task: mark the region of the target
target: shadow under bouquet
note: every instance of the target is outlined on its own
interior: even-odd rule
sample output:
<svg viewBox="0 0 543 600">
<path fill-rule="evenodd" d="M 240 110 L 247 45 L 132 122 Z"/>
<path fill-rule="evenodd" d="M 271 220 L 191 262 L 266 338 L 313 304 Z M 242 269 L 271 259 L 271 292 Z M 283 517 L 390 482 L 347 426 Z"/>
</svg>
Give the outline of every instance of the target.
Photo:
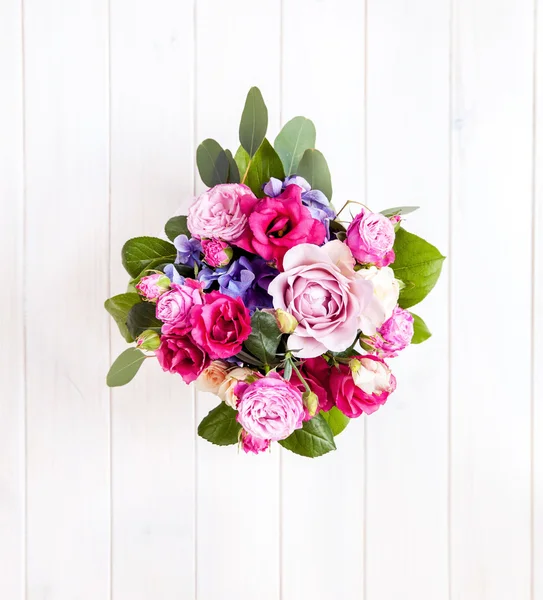
<svg viewBox="0 0 543 600">
<path fill-rule="evenodd" d="M 431 335 L 422 319 L 406 309 L 420 302 L 437 283 L 444 258 L 434 246 L 402 228 L 402 217 L 416 207 L 394 208 L 376 213 L 359 203 L 349 200 L 336 212 L 332 204 L 331 175 L 324 157 L 315 147 L 316 132 L 312 121 L 299 116 L 286 123 L 272 146 L 266 138 L 268 112 L 258 88 L 249 90 L 239 129 L 240 147 L 234 156 L 211 138 L 197 148 L 197 164 L 202 181 L 210 188 L 194 200 L 186 216 L 174 216 L 165 225 L 165 238 L 141 237 L 128 240 L 122 250 L 122 262 L 131 278 L 128 291 L 107 300 L 105 305 L 127 342 L 136 344 L 117 357 L 106 378 L 110 387 L 127 384 L 147 358 L 157 359 L 163 370 L 218 396 L 220 403 L 199 423 L 198 434 L 216 445 L 240 445 L 245 452 L 259 453 L 268 450 L 272 441 L 302 456 L 315 457 L 336 449 L 334 439 L 352 419 L 376 411 L 396 388 L 396 380 L 387 362 L 412 343 L 421 343 Z"/>
</svg>

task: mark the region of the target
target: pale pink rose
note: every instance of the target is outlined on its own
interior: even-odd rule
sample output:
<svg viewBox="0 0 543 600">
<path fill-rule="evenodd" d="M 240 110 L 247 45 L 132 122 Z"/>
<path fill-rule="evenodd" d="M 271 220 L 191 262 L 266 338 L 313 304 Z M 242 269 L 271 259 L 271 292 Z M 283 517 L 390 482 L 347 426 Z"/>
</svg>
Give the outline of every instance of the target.
<svg viewBox="0 0 543 600">
<path fill-rule="evenodd" d="M 373 288 L 373 293 L 370 300 L 360 314 L 360 328 L 365 335 L 370 336 L 375 335 L 377 329 L 383 325 L 391 316 L 398 302 L 400 289 L 393 270 L 389 267 L 378 268 L 374 266 L 357 271 L 357 276 L 372 284 Z"/>
<path fill-rule="evenodd" d="M 220 184 L 199 195 L 188 210 L 187 227 L 195 238 L 217 238 L 227 242 L 234 241 L 244 233 L 247 226 L 247 216 L 241 211 L 240 200 L 245 196 L 255 199 L 254 193 L 246 186 L 239 184 Z"/>
<path fill-rule="evenodd" d="M 195 383 L 196 387 L 199 391 L 208 392 L 215 394 L 217 394 L 220 387 L 226 378 L 229 367 L 228 363 L 218 360 L 216 360 L 211 362 L 209 366 L 201 372 Z"/>
<path fill-rule="evenodd" d="M 374 213 L 363 207 L 361 211 L 347 228 L 347 238 L 346 242 L 358 262 L 380 266 L 387 266 L 394 261 L 395 257 L 393 247 L 395 236 L 394 225 L 389 218 L 379 213 Z"/>
<path fill-rule="evenodd" d="M 270 440 L 265 440 L 254 437 L 245 431 L 243 429 L 241 437 L 241 442 L 242 448 L 246 454 L 250 452 L 258 454 L 267 450 L 270 444 Z"/>
<path fill-rule="evenodd" d="M 188 333 L 191 329 L 190 319 L 192 310 L 194 306 L 202 304 L 202 290 L 200 282 L 187 278 L 183 284 L 172 284 L 170 291 L 162 295 L 157 302 L 156 313 L 156 317 L 163 322 L 162 332 L 167 333 L 173 328 L 184 333 Z"/>
<path fill-rule="evenodd" d="M 260 376 L 250 369 L 245 367 L 237 367 L 228 372 L 226 377 L 219 387 L 216 393 L 223 402 L 235 409 L 239 399 L 235 393 L 235 389 L 239 381 L 244 381 L 250 377 L 256 377 Z"/>
<path fill-rule="evenodd" d="M 276 441 L 287 438 L 293 431 L 302 427 L 304 414 L 304 407 L 300 391 L 276 373 L 271 372 L 265 377 L 260 378 L 251 383 L 239 382 L 236 387 L 236 395 L 240 398 L 237 406 L 238 414 L 237 419 L 247 433 L 258 439 Z"/>
<path fill-rule="evenodd" d="M 360 316 L 373 299 L 373 287 L 371 283 L 358 276 L 353 269 L 354 260 L 350 251 L 346 245 L 337 240 L 320 247 L 310 244 L 301 244 L 289 250 L 284 256 L 284 272 L 279 274 L 271 283 L 267 291 L 273 298 L 274 307 L 289 312 L 298 322 L 298 326 L 288 340 L 288 346 L 298 357 L 307 358 L 319 356 L 328 350 L 339 352 L 346 350 L 354 341 L 358 330 Z"/>
<path fill-rule="evenodd" d="M 170 279 L 162 273 L 154 273 L 150 275 L 142 277 L 136 285 L 136 288 L 140 294 L 150 301 L 155 301 L 170 288 Z"/>
<path fill-rule="evenodd" d="M 376 335 L 365 341 L 366 343 L 374 348 L 379 356 L 386 358 L 392 358 L 409 345 L 414 334 L 413 317 L 408 311 L 397 306 L 394 310 L 391 317 L 380 327 Z"/>
</svg>

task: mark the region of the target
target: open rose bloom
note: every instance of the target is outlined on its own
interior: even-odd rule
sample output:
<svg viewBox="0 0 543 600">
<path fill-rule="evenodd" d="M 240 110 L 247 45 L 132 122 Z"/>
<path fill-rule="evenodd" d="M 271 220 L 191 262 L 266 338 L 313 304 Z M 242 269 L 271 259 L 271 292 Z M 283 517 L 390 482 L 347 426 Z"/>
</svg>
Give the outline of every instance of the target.
<svg viewBox="0 0 543 600">
<path fill-rule="evenodd" d="M 425 298 L 437 282 L 444 258 L 433 245 L 404 229 L 404 216 L 414 210 L 414 206 L 372 212 L 363 200 L 335 199 L 338 210 L 332 205 L 332 186 L 326 161 L 311 140 L 303 140 L 307 147 L 299 148 L 299 117 L 287 123 L 275 140 L 275 149 L 265 138 L 267 123 L 265 104 L 257 88 L 251 88 L 239 130 L 241 146 L 234 156 L 209 139 L 198 148 L 197 162 L 206 190 L 193 199 L 186 199 L 187 214 L 173 217 L 166 224 L 164 238 L 135 237 L 124 245 L 121 259 L 130 277 L 129 290 L 106 301 L 106 306 L 127 342 L 134 344 L 113 363 L 106 382 L 111 386 L 128 384 L 146 359 L 156 360 L 162 369 L 197 387 L 199 394 L 215 394 L 218 404 L 197 428 L 200 436 L 218 446 L 237 445 L 244 455 L 273 452 L 277 444 L 304 457 L 317 457 L 336 449 L 335 439 L 352 419 L 375 413 L 401 385 L 394 376 L 392 362 L 412 345 L 431 337 L 425 322 L 409 309 Z M 189 401 L 180 392 L 179 402 Z"/>
</svg>

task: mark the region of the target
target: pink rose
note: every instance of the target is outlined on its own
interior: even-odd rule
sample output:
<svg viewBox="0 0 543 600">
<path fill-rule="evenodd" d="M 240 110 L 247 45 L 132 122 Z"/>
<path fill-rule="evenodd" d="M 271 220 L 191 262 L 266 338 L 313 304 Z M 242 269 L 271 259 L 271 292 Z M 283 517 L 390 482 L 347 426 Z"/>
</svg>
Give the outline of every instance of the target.
<svg viewBox="0 0 543 600">
<path fill-rule="evenodd" d="M 168 277 L 161 273 L 152 273 L 154 274 L 142 277 L 135 287 L 141 295 L 150 301 L 154 301 L 167 291 L 170 287 L 170 281 Z"/>
<path fill-rule="evenodd" d="M 336 403 L 337 408 L 350 418 L 355 418 L 364 413 L 369 415 L 376 411 L 379 407 L 385 403 L 388 397 L 396 388 L 396 379 L 386 364 L 381 358 L 372 355 L 356 356 L 351 360 L 349 365 L 341 364 L 336 368 L 331 369 L 330 380 L 330 387 Z"/>
<path fill-rule="evenodd" d="M 204 254 L 204 259 L 207 264 L 212 267 L 223 267 L 227 265 L 232 258 L 232 250 L 228 244 L 220 240 L 214 239 L 204 239 L 201 243 Z"/>
<path fill-rule="evenodd" d="M 330 386 L 329 382 L 331 369 L 325 359 L 320 356 L 305 360 L 299 369 L 304 379 L 309 386 L 312 392 L 316 394 L 318 401 L 318 410 L 329 411 L 334 405 L 334 401 L 330 390 Z M 302 394 L 307 390 L 294 371 L 290 382 L 297 387 Z"/>
<path fill-rule="evenodd" d="M 188 335 L 184 334 L 183 330 L 171 329 L 168 334 L 162 336 L 160 346 L 156 351 L 156 356 L 160 365 L 165 371 L 179 374 L 187 384 L 195 381 L 200 374 L 209 364 L 209 358 L 204 351 L 195 344 L 193 339 Z"/>
<path fill-rule="evenodd" d="M 270 440 L 265 440 L 256 438 L 251 435 L 245 431 L 242 431 L 241 440 L 241 444 L 243 449 L 245 453 L 251 452 L 255 454 L 258 454 L 267 450 L 270 444 Z"/>
<path fill-rule="evenodd" d="M 156 311 L 156 317 L 163 322 L 162 332 L 167 333 L 173 328 L 184 333 L 188 333 L 191 327 L 190 316 L 194 306 L 202 304 L 202 290 L 200 282 L 187 278 L 183 284 L 172 284 L 170 291 L 162 295 L 157 302 Z"/>
<path fill-rule="evenodd" d="M 276 261 L 278 270 L 282 270 L 283 257 L 288 250 L 302 243 L 308 243 L 320 245 L 325 241 L 326 231 L 322 223 L 311 216 L 309 209 L 302 205 L 301 197 L 302 189 L 296 185 L 289 185 L 282 194 L 274 198 L 267 197 L 260 200 L 245 195 L 241 200 L 242 212 L 248 216 L 248 226 L 241 237 L 233 242 L 237 246 L 261 256 L 268 261 Z"/>
<path fill-rule="evenodd" d="M 354 260 L 350 251 L 342 242 L 335 240 L 320 247 L 310 244 L 301 244 L 288 251 L 284 258 L 284 272 L 279 274 L 270 284 L 267 292 L 272 296 L 275 309 L 287 310 L 299 322 L 294 334 L 288 338 L 288 346 L 298 356 L 304 358 L 316 357 L 329 350 L 340 352 L 345 350 L 354 342 L 359 326 L 360 315 L 373 299 L 373 287 L 371 283 L 357 276 L 353 269 Z"/>
<path fill-rule="evenodd" d="M 187 225 L 194 238 L 219 238 L 225 241 L 229 242 L 241 236 L 247 225 L 247 218 L 240 208 L 240 199 L 246 197 L 250 200 L 257 199 L 247 186 L 238 184 L 219 184 L 199 196 L 190 207 L 188 212 Z"/>
<path fill-rule="evenodd" d="M 251 324 L 250 313 L 240 298 L 232 298 L 219 292 L 215 291 L 204 295 L 204 305 L 195 305 L 192 310 L 191 321 L 193 338 L 209 355 L 212 359 L 232 357 L 242 349 L 242 344 L 249 336 L 251 332 Z"/>
<path fill-rule="evenodd" d="M 351 223 L 347 230 L 347 238 L 346 242 L 358 262 L 366 264 L 374 264 L 380 267 L 385 267 L 392 263 L 395 258 L 393 247 L 395 236 L 394 226 L 390 219 L 379 213 L 375 213 L 363 208 Z"/>
<path fill-rule="evenodd" d="M 377 334 L 365 342 L 374 348 L 381 357 L 388 358 L 395 357 L 401 351 L 409 345 L 414 334 L 413 317 L 408 311 L 397 306 L 394 310 L 391 317 L 380 327 Z"/>
<path fill-rule="evenodd" d="M 304 408 L 300 391 L 276 373 L 271 373 L 264 377 L 260 378 L 251 383 L 241 382 L 237 384 L 235 392 L 239 399 L 237 420 L 250 435 L 258 439 L 276 441 L 287 438 L 293 431 L 302 427 L 304 412 Z"/>
</svg>

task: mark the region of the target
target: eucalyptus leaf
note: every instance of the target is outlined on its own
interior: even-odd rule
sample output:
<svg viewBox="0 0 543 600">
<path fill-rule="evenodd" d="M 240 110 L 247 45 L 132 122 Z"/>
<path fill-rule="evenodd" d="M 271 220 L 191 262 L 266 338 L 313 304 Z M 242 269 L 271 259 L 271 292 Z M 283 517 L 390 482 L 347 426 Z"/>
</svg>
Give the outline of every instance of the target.
<svg viewBox="0 0 543 600">
<path fill-rule="evenodd" d="M 156 307 L 155 303 L 144 302 L 134 305 L 129 311 L 126 324 L 131 336 L 135 339 L 145 330 L 152 330 L 160 333 L 162 322 L 155 317 Z"/>
<path fill-rule="evenodd" d="M 139 277 L 144 271 L 154 269 L 161 265 L 174 262 L 177 256 L 177 252 L 174 246 L 170 242 L 154 237 L 139 237 L 128 240 L 124 245 L 122 249 L 122 263 L 127 272 L 134 278 Z"/>
<path fill-rule="evenodd" d="M 112 365 L 107 375 L 106 382 L 109 387 L 116 387 L 125 385 L 132 380 L 138 371 L 146 357 L 146 356 L 143 352 L 136 348 L 129 348 L 119 355 Z"/>
<path fill-rule="evenodd" d="M 244 344 L 246 349 L 252 354 L 261 360 L 267 365 L 271 365 L 277 362 L 276 354 L 282 335 L 277 323 L 276 318 L 272 314 L 258 310 L 251 316 L 251 333 Z"/>
<path fill-rule="evenodd" d="M 283 164 L 286 176 L 297 173 L 298 166 L 305 151 L 315 147 L 316 139 L 316 132 L 315 127 L 312 121 L 302 116 L 298 116 L 286 123 L 276 138 L 274 144 L 275 149 Z"/>
<path fill-rule="evenodd" d="M 267 139 L 265 139 L 251 162 L 249 156 L 245 150 L 241 147 L 237 151 L 235 159 L 241 173 L 248 173 L 244 183 L 250 187 L 254 194 L 260 198 L 264 197 L 263 185 L 269 181 L 272 176 L 283 181 L 285 176 L 281 160 Z"/>
<path fill-rule="evenodd" d="M 325 420 L 328 424 L 334 436 L 338 435 L 346 428 L 350 421 L 349 417 L 343 414 L 338 408 L 334 406 L 330 410 L 325 412 L 323 411 L 320 413 Z"/>
<path fill-rule="evenodd" d="M 165 232 L 168 238 L 173 242 L 177 236 L 183 234 L 190 238 L 191 238 L 191 234 L 188 228 L 187 223 L 187 216 L 182 215 L 180 216 L 175 216 L 169 219 L 165 226 Z"/>
<path fill-rule="evenodd" d="M 395 261 L 391 266 L 395 273 L 396 278 L 402 281 L 404 286 L 400 293 L 399 304 L 402 308 L 408 308 L 417 304 L 424 299 L 436 284 L 441 272 L 444 258 L 437 248 L 418 236 L 401 228 L 397 231 L 394 245 Z"/>
<path fill-rule="evenodd" d="M 228 159 L 229 164 L 228 183 L 240 183 L 241 179 L 240 174 L 238 167 L 230 150 L 226 149 L 225 152 Z"/>
<path fill-rule="evenodd" d="M 198 433 L 200 436 L 213 444 L 223 446 L 237 444 L 239 434 L 241 427 L 237 421 L 237 412 L 222 401 L 217 407 L 210 411 L 208 415 L 202 420 L 198 427 Z"/>
<path fill-rule="evenodd" d="M 332 201 L 332 186 L 330 172 L 326 160 L 320 151 L 313 149 L 307 149 L 304 153 L 298 166 L 297 173 L 308 181 L 313 189 L 319 190 L 324 193 L 328 200 Z"/>
<path fill-rule="evenodd" d="M 414 333 L 413 337 L 411 341 L 412 344 L 419 344 L 425 341 L 431 337 L 431 333 L 423 319 L 417 315 L 411 312 L 414 320 L 413 324 L 414 328 Z"/>
<path fill-rule="evenodd" d="M 261 93 L 257 87 L 252 87 L 248 93 L 241 119 L 239 130 L 239 138 L 241 145 L 249 155 L 250 157 L 254 156 L 264 139 L 267 131 L 268 121 L 268 112 Z"/>
<path fill-rule="evenodd" d="M 133 338 L 128 329 L 126 324 L 129 313 L 133 306 L 143 301 L 137 293 L 126 293 L 117 295 L 105 301 L 104 306 L 108 313 L 113 317 L 119 328 L 121 334 L 127 342 L 132 342 Z"/>
<path fill-rule="evenodd" d="M 421 207 L 415 206 L 404 206 L 402 207 L 397 207 L 384 210 L 380 213 L 389 218 L 398 215 L 405 215 L 414 212 Z"/>
<path fill-rule="evenodd" d="M 201 179 L 207 186 L 211 187 L 228 181 L 229 163 L 228 157 L 226 153 L 222 148 L 219 143 L 212 139 L 206 139 L 198 146 L 196 156 L 197 164 Z"/>
<path fill-rule="evenodd" d="M 289 437 L 283 440 L 279 441 L 280 445 L 296 454 L 307 457 L 318 457 L 336 449 L 332 431 L 322 414 L 317 414 L 311 420 L 304 422 L 303 427 L 294 431 Z"/>
</svg>

